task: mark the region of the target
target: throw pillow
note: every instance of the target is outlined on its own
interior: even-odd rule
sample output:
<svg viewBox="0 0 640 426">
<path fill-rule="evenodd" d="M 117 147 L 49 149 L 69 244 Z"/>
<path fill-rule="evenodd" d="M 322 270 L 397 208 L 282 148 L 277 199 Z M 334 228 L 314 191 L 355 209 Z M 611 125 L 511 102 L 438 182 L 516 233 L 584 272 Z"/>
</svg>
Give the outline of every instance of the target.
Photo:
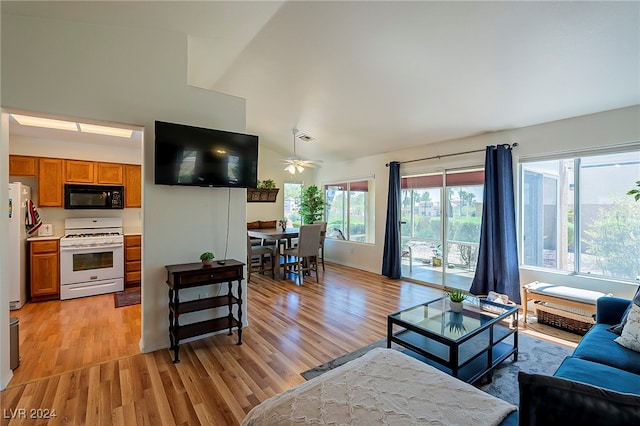
<svg viewBox="0 0 640 426">
<path fill-rule="evenodd" d="M 630 311 L 633 304 L 640 306 L 640 286 L 637 291 L 632 300 L 633 303 L 629 305 L 629 306 L 625 311 L 623 315 L 620 323 L 613 326 L 609 328 L 609 330 L 619 335 L 621 335 L 623 329 L 627 321 L 628 316 Z"/>
<path fill-rule="evenodd" d="M 613 340 L 626 348 L 639 352 L 640 352 L 640 306 L 632 303 L 627 320 L 620 336 Z"/>
<path fill-rule="evenodd" d="M 633 394 L 621 393 L 608 389 L 558 377 L 535 374 L 529 374 L 519 371 L 518 377 L 520 396 L 519 425 L 594 425 L 637 424 L 638 412 L 640 408 L 640 397 Z"/>
</svg>

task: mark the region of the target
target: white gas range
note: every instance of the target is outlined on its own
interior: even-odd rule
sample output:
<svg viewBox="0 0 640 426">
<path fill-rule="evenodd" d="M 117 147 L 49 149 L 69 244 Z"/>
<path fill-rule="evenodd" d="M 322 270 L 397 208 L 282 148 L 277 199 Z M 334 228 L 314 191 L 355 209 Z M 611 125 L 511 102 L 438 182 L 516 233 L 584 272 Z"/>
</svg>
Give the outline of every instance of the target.
<svg viewBox="0 0 640 426">
<path fill-rule="evenodd" d="M 62 300 L 121 291 L 124 289 L 124 238 L 122 228 L 122 220 L 118 218 L 71 218 L 65 220 L 65 236 L 60 239 L 60 274 L 61 286 L 60 295 Z"/>
</svg>

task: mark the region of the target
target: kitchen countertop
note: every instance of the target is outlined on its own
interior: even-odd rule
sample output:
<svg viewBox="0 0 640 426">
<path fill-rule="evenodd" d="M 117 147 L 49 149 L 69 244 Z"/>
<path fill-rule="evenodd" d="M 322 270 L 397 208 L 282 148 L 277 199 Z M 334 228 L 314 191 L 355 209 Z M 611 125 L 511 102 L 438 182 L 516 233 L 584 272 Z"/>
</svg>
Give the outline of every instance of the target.
<svg viewBox="0 0 640 426">
<path fill-rule="evenodd" d="M 52 240 L 56 240 L 60 239 L 63 235 L 59 234 L 60 235 L 53 234 L 55 235 L 47 236 L 36 236 L 28 237 L 26 240 L 30 242 L 31 241 L 39 241 Z"/>
</svg>

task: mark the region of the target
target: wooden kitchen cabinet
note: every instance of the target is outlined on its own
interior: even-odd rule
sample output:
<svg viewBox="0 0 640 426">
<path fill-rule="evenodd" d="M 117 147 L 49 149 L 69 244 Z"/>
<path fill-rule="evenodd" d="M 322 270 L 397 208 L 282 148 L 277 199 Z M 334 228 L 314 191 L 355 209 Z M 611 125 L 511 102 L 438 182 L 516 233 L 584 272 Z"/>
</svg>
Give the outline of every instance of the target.
<svg viewBox="0 0 640 426">
<path fill-rule="evenodd" d="M 11 155 L 9 165 L 10 175 L 21 176 L 38 176 L 38 207 L 63 207 L 64 197 L 64 183 L 109 185 L 121 185 L 125 187 L 125 208 L 140 208 L 142 204 L 142 183 L 141 166 L 132 164 L 110 163 L 80 160 L 53 158 L 45 158 Z"/>
<path fill-rule="evenodd" d="M 54 158 L 39 158 L 38 165 L 38 207 L 63 207 L 63 160 Z"/>
<path fill-rule="evenodd" d="M 65 182 L 74 183 L 93 183 L 95 178 L 95 173 L 94 162 L 90 161 L 74 160 L 65 160 Z"/>
<path fill-rule="evenodd" d="M 125 247 L 125 287 L 134 287 L 140 285 L 141 281 L 141 235 L 125 235 L 124 239 Z"/>
<path fill-rule="evenodd" d="M 44 241 L 34 241 L 30 242 L 30 293 L 32 301 L 37 301 L 54 299 L 58 299 L 60 294 L 59 261 L 59 240 L 46 240 Z"/>
<path fill-rule="evenodd" d="M 142 201 L 141 192 L 142 186 L 141 165 L 130 165 L 128 164 L 124 166 L 125 180 L 125 208 L 138 208 L 142 207 Z"/>
<path fill-rule="evenodd" d="M 124 165 L 116 163 L 96 163 L 96 167 L 97 167 L 95 183 L 98 184 L 105 184 L 124 185 Z"/>
<path fill-rule="evenodd" d="M 37 157 L 25 156 L 9 155 L 9 175 L 16 176 L 37 176 Z"/>
</svg>

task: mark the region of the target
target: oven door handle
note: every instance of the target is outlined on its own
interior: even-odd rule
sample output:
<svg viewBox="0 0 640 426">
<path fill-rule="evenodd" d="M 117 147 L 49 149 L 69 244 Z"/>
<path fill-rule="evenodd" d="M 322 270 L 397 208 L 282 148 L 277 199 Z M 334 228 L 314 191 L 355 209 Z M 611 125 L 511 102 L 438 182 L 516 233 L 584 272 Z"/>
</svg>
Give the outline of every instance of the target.
<svg viewBox="0 0 640 426">
<path fill-rule="evenodd" d="M 91 249 L 115 248 L 117 248 L 123 247 L 123 243 L 118 243 L 116 244 L 103 245 L 83 246 L 64 246 L 60 247 L 60 251 L 84 250 Z"/>
</svg>

